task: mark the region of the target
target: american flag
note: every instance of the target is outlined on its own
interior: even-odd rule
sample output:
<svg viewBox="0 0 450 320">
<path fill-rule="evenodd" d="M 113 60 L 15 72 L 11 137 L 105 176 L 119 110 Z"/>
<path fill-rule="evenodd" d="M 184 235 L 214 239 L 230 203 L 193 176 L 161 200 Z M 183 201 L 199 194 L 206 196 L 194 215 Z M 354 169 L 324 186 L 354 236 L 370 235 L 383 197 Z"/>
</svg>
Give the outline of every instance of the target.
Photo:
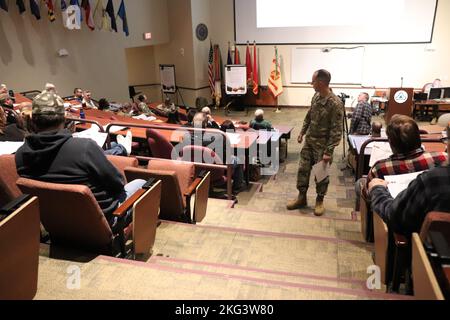
<svg viewBox="0 0 450 320">
<path fill-rule="evenodd" d="M 211 43 L 209 55 L 208 70 L 208 76 L 211 92 L 213 97 L 215 94 L 215 85 L 214 66 L 214 52 L 212 43 Z"/>
</svg>

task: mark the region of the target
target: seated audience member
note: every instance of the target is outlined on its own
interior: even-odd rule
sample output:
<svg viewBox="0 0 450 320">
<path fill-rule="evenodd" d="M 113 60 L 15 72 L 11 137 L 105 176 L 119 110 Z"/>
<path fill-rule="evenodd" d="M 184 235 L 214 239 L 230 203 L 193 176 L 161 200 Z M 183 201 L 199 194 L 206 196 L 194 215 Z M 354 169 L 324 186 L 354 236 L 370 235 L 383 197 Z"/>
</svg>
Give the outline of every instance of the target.
<svg viewBox="0 0 450 320">
<path fill-rule="evenodd" d="M 371 131 L 372 108 L 368 101 L 370 97 L 367 93 L 361 93 L 358 98 L 358 103 L 351 117 L 350 134 L 357 135 L 369 135 Z"/>
<path fill-rule="evenodd" d="M 109 101 L 105 98 L 101 98 L 99 101 L 99 104 L 98 109 L 102 111 L 111 111 L 110 109 L 110 105 Z"/>
<path fill-rule="evenodd" d="M 238 193 L 246 188 L 246 185 L 244 181 L 244 165 L 238 163 L 238 158 L 232 154 L 231 159 L 233 166 L 233 184 L 232 188 L 234 193 Z M 235 133 L 236 129 L 234 123 L 230 120 L 225 120 L 222 124 L 220 130 L 226 133 Z M 224 155 L 225 153 L 227 151 L 224 151 Z"/>
<path fill-rule="evenodd" d="M 8 124 L 6 114 L 2 107 L 0 107 L 0 141 L 19 142 L 24 140 L 27 133 L 24 129 L 19 127 L 16 123 Z"/>
<path fill-rule="evenodd" d="M 174 111 L 176 112 L 169 112 L 167 122 L 169 124 L 179 124 L 181 123 L 179 118 L 179 114 L 178 111 Z"/>
<path fill-rule="evenodd" d="M 88 186 L 91 190 L 110 225 L 114 229 L 117 219 L 112 214 L 116 208 L 145 184 L 143 180 L 136 180 L 124 186 L 123 177 L 105 156 L 103 150 L 91 139 L 74 139 L 70 131 L 64 129 L 65 113 L 62 99 L 53 93 L 45 92 L 36 97 L 33 101 L 32 122 L 37 132 L 26 137 L 25 143 L 17 152 L 15 157 L 18 173 L 21 177 L 54 183 L 67 184 L 80 184 Z M 126 218 L 126 223 L 131 222 L 131 213 Z"/>
<path fill-rule="evenodd" d="M 372 138 L 377 138 L 381 137 L 381 131 L 383 127 L 382 123 L 378 121 L 376 121 L 372 123 L 371 130 L 371 134 Z"/>
<path fill-rule="evenodd" d="M 208 107 L 204 107 L 202 110 L 202 112 L 206 115 L 207 119 L 207 128 L 216 129 L 220 129 L 220 127 L 217 122 L 213 119 L 211 112 L 211 109 Z"/>
<path fill-rule="evenodd" d="M 173 102 L 172 104 L 170 98 L 166 97 L 164 104 L 162 104 L 158 105 L 154 111 L 154 113 L 160 116 L 168 118 L 170 113 L 173 113 L 178 112 L 178 109 Z"/>
<path fill-rule="evenodd" d="M 251 128 L 255 130 L 267 130 L 269 131 L 273 129 L 272 124 L 268 121 L 264 119 L 264 112 L 262 109 L 258 109 L 255 113 L 255 118 L 250 123 L 250 128 Z"/>
<path fill-rule="evenodd" d="M 6 85 L 5 84 L 1 84 L 0 87 L 0 95 L 5 94 L 9 93 L 8 92 L 8 89 Z"/>
<path fill-rule="evenodd" d="M 116 113 L 120 116 L 131 117 L 135 116 L 135 114 L 133 110 L 133 107 L 131 103 L 126 103 L 122 105 L 121 105 L 118 113 Z"/>
<path fill-rule="evenodd" d="M 427 214 L 433 211 L 450 212 L 450 166 L 447 162 L 420 175 L 409 185 L 407 189 L 398 195 L 396 199 L 393 199 L 388 190 L 386 181 L 379 179 L 373 179 L 369 185 L 369 190 L 371 197 L 373 211 L 379 214 L 393 232 L 405 235 L 410 235 L 416 232 L 420 232 L 423 222 Z M 450 145 L 448 137 L 450 133 L 450 126 L 447 129 L 447 137 L 443 139 L 447 144 L 449 149 Z"/>
<path fill-rule="evenodd" d="M 139 101 L 138 106 L 139 113 L 148 116 L 154 116 L 155 114 L 153 113 L 148 105 L 148 101 L 146 95 L 139 95 L 138 100 Z"/>
<path fill-rule="evenodd" d="M 7 124 L 12 124 L 16 123 L 19 127 L 23 127 L 20 117 L 18 117 L 16 112 L 14 110 L 14 103 L 12 99 L 9 95 L 10 94 L 1 94 L 0 97 L 0 107 L 2 107 L 7 119 Z"/>
<path fill-rule="evenodd" d="M 360 187 L 366 186 L 363 195 L 367 195 L 368 186 L 373 179 L 384 179 L 385 176 L 392 175 L 397 175 L 424 171 L 440 165 L 446 162 L 448 158 L 446 153 L 442 152 L 435 152 L 427 153 L 422 147 L 422 143 L 418 126 L 416 122 L 410 117 L 402 115 L 394 115 L 386 130 L 387 135 L 393 155 L 387 159 L 378 161 L 369 171 L 367 179 L 360 179 L 356 184 L 357 198 L 361 193 Z"/>
<path fill-rule="evenodd" d="M 206 147 L 210 146 L 215 140 L 214 134 L 208 133 L 201 131 L 190 131 L 186 132 L 183 139 L 184 145 L 200 145 Z M 207 118 L 204 113 L 200 112 L 195 115 L 193 119 L 193 128 L 203 129 L 207 129 Z"/>
<path fill-rule="evenodd" d="M 98 109 L 97 105 L 95 103 L 92 99 L 91 96 L 91 92 L 89 91 L 85 91 L 83 96 L 82 105 L 90 109 Z"/>
<path fill-rule="evenodd" d="M 187 113 L 187 123 L 182 126 L 184 127 L 193 127 L 193 120 L 196 114 L 198 113 L 196 109 L 189 109 L 189 111 Z"/>
<path fill-rule="evenodd" d="M 83 99 L 83 92 L 81 88 L 75 88 L 74 91 L 74 95 L 72 99 L 73 100 L 75 100 L 81 103 L 82 103 Z"/>
</svg>

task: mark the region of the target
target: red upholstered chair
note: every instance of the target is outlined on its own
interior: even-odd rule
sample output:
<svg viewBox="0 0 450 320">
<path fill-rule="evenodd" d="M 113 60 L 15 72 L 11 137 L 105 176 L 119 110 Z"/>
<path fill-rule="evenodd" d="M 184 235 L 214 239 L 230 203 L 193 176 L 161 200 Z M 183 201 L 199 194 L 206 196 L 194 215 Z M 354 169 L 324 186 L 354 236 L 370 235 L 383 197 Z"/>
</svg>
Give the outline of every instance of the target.
<svg viewBox="0 0 450 320">
<path fill-rule="evenodd" d="M 163 159 L 154 159 L 149 162 L 147 169 L 127 168 L 125 172 L 128 180 L 154 178 L 162 181 L 162 192 L 159 219 L 166 220 L 191 223 L 201 222 L 206 215 L 206 211 L 208 199 L 208 193 L 210 182 L 210 176 L 209 172 L 204 172 L 196 177 L 194 164 L 187 162 L 175 161 Z M 194 209 L 192 212 L 191 203 L 191 198 L 195 196 Z"/>
<path fill-rule="evenodd" d="M 12 210 L 8 212 L 4 212 L 0 214 L 6 213 L 7 215 L 3 220 L 0 216 L 0 250 L 1 254 L 0 271 L 0 300 L 29 300 L 33 299 L 37 291 L 40 238 L 40 230 L 39 203 L 37 197 L 29 198 L 19 200 L 16 204 L 11 204 Z"/>
<path fill-rule="evenodd" d="M 203 169 L 199 163 L 213 164 L 219 165 L 223 165 L 223 162 L 215 152 L 209 148 L 201 146 L 191 145 L 186 145 L 182 150 L 180 160 L 188 162 L 196 162 L 196 169 L 197 173 Z M 211 182 L 212 186 L 219 187 L 226 185 L 227 181 L 227 177 L 226 170 L 219 168 L 208 168 L 211 172 Z"/>
<path fill-rule="evenodd" d="M 53 244 L 77 248 L 100 254 L 127 256 L 128 252 L 125 246 L 127 238 L 133 238 L 133 245 L 132 252 L 135 256 L 148 255 L 154 243 L 161 190 L 161 185 L 159 181 L 147 190 L 141 190 L 113 213 L 121 222 L 128 209 L 133 208 L 133 223 L 125 228 L 119 226 L 113 233 L 93 194 L 87 186 L 55 184 L 20 178 L 16 183 L 24 193 L 39 197 L 41 210 L 41 221 L 45 228 L 49 232 L 52 245 Z"/>
<path fill-rule="evenodd" d="M 2 155 L 0 158 L 0 207 L 1 207 L 12 201 L 21 195 L 22 193 L 15 183 L 19 177 L 17 173 L 15 159 L 15 155 Z"/>
<path fill-rule="evenodd" d="M 126 180 L 125 172 L 125 168 L 130 167 L 138 167 L 138 161 L 136 158 L 132 157 L 112 156 L 108 155 L 107 158 L 122 175 Z"/>
<path fill-rule="evenodd" d="M 154 129 L 147 129 L 146 132 L 147 139 L 152 156 L 156 158 L 167 159 L 172 159 L 172 153 L 173 147 L 171 143 L 162 135 L 158 131 Z"/>
</svg>

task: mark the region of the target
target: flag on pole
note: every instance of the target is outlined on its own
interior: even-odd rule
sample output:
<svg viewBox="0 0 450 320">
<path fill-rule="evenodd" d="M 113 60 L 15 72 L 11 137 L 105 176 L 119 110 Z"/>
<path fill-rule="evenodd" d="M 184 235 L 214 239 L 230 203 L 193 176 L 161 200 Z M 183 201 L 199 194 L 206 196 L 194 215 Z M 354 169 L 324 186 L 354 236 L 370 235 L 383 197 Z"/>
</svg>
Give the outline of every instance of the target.
<svg viewBox="0 0 450 320">
<path fill-rule="evenodd" d="M 233 64 L 231 50 L 231 45 L 229 41 L 228 44 L 228 50 L 227 63 L 228 65 L 232 65 Z"/>
<path fill-rule="evenodd" d="M 52 0 L 45 0 L 45 3 L 47 7 L 48 11 L 48 19 L 52 22 L 54 22 L 56 19 L 54 7 L 53 2 Z"/>
<path fill-rule="evenodd" d="M 235 45 L 235 51 L 234 64 L 238 65 L 239 63 L 240 65 L 240 57 L 239 50 L 236 44 Z"/>
<path fill-rule="evenodd" d="M 23 14 L 26 10 L 25 5 L 23 1 L 24 0 L 16 0 L 16 3 L 18 7 L 20 15 L 21 14 Z"/>
<path fill-rule="evenodd" d="M 81 12 L 81 8 L 78 0 L 70 0 L 70 5 L 73 6 L 77 7 L 78 9 L 77 14 L 78 18 L 77 16 L 77 22 L 79 19 L 80 23 L 80 29 L 81 27 L 81 21 L 83 21 L 82 13 Z"/>
<path fill-rule="evenodd" d="M 259 82 L 258 65 L 258 61 L 257 56 L 258 58 L 257 51 L 256 42 L 254 42 L 254 46 L 253 67 L 253 91 L 254 95 L 258 95 L 259 91 Z"/>
<path fill-rule="evenodd" d="M 93 14 L 90 3 L 90 0 L 82 0 L 81 6 L 85 11 L 86 24 L 91 31 L 95 30 L 95 24 L 93 18 Z"/>
<path fill-rule="evenodd" d="M 109 15 L 111 23 L 111 28 L 116 32 L 118 32 L 116 20 L 115 14 L 114 5 L 112 0 L 108 0 L 107 6 L 106 9 L 106 13 Z"/>
<path fill-rule="evenodd" d="M 128 38 L 129 34 L 129 31 L 127 19 L 126 10 L 124 0 L 122 0 L 121 3 L 118 13 L 118 16 L 122 19 L 123 25 L 123 31 L 126 35 Z"/>
<path fill-rule="evenodd" d="M 250 48 L 249 42 L 247 42 L 246 57 L 246 61 L 247 77 L 247 81 L 248 85 L 251 85 L 252 81 L 252 70 L 253 70 L 252 66 L 252 62 Z"/>
<path fill-rule="evenodd" d="M 111 31 L 111 29 L 109 23 L 109 19 L 104 6 L 103 1 L 104 0 L 98 0 L 97 3 L 96 7 L 94 11 L 94 21 L 97 28 L 97 29 L 102 30 L 106 30 Z"/>
<path fill-rule="evenodd" d="M 6 1 L 8 0 L 0 0 L 0 8 L 6 11 L 7 13 L 8 11 L 8 5 Z"/>
<path fill-rule="evenodd" d="M 275 49 L 275 58 L 273 59 L 272 70 L 268 80 L 268 85 L 269 89 L 274 97 L 276 98 L 283 93 L 284 90 L 283 87 L 281 74 L 281 70 L 278 57 L 278 51 L 276 46 Z"/>
<path fill-rule="evenodd" d="M 216 106 L 220 106 L 220 101 L 222 97 L 222 88 L 221 84 L 222 76 L 222 61 L 221 56 L 220 49 L 219 45 L 215 45 L 214 48 L 214 68 L 215 78 L 214 76 L 215 84 L 215 94 Z"/>
<path fill-rule="evenodd" d="M 208 78 L 212 97 L 216 96 L 215 95 L 215 88 L 214 69 L 214 51 L 213 46 L 211 41 L 210 43 L 210 47 L 208 65 Z"/>
<path fill-rule="evenodd" d="M 39 5 L 36 1 L 38 0 L 30 0 L 30 5 L 31 13 L 35 16 L 37 20 L 40 20 L 41 18 Z"/>
<path fill-rule="evenodd" d="M 66 28 L 70 28 L 68 27 L 68 23 L 67 6 L 65 0 L 61 0 L 61 8 L 62 18 L 63 26 Z"/>
</svg>

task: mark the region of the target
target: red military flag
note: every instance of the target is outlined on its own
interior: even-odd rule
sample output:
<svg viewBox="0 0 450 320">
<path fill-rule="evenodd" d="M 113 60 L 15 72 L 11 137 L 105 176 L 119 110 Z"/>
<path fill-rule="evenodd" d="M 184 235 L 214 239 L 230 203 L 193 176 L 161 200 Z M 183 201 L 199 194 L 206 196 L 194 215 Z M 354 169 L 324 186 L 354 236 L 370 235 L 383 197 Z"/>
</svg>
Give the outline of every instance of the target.
<svg viewBox="0 0 450 320">
<path fill-rule="evenodd" d="M 251 57 L 249 41 L 248 43 L 247 41 L 246 58 L 247 78 L 247 82 L 250 86 L 252 82 L 252 69 L 253 71 L 252 65 L 252 61 Z"/>
<path fill-rule="evenodd" d="M 85 11 L 86 23 L 89 28 L 91 31 L 95 30 L 95 25 L 93 17 L 93 12 L 91 7 L 90 0 L 82 0 L 81 6 L 84 10 Z"/>
<path fill-rule="evenodd" d="M 273 59 L 272 70 L 268 80 L 268 85 L 269 89 L 275 98 L 282 94 L 284 90 L 283 87 L 281 74 L 279 61 L 278 56 L 278 51 L 276 46 L 275 48 L 275 58 Z"/>
<path fill-rule="evenodd" d="M 240 61 L 240 57 L 239 50 L 236 44 L 235 43 L 235 47 L 234 64 L 236 64 L 237 65 L 241 63 Z"/>
<path fill-rule="evenodd" d="M 48 11 L 48 19 L 52 22 L 54 22 L 56 19 L 54 7 L 53 2 L 52 0 L 45 0 L 45 3 L 47 7 Z"/>
<path fill-rule="evenodd" d="M 259 82 L 258 65 L 258 61 L 257 56 L 258 58 L 257 51 L 256 42 L 254 42 L 254 47 L 253 66 L 253 91 L 254 95 L 258 95 L 259 91 Z"/>
</svg>

